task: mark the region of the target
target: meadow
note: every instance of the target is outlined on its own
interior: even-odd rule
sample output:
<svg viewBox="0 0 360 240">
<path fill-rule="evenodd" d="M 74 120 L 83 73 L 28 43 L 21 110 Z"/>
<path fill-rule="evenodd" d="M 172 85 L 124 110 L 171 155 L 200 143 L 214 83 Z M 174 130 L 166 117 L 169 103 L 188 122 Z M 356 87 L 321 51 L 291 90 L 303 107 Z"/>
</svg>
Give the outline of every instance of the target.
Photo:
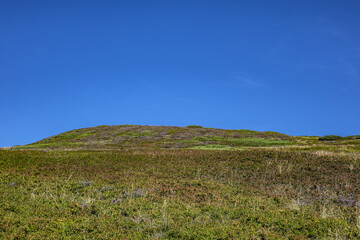
<svg viewBox="0 0 360 240">
<path fill-rule="evenodd" d="M 102 149 L 72 148 L 60 143 L 58 149 L 36 145 L 30 150 L 29 145 L 0 150 L 0 239 L 360 239 L 360 156 L 358 148 L 358 139 L 344 139 L 333 142 L 323 142 L 313 137 L 299 137 L 272 140 L 278 141 L 278 145 L 269 144 L 271 137 L 258 146 L 252 146 L 264 140 L 253 140 L 257 135 L 251 133 L 248 141 L 220 137 L 214 145 L 214 139 L 196 139 L 192 136 L 187 140 L 199 146 L 176 148 L 137 147 L 120 148 L 108 147 Z M 148 143 L 153 134 L 149 130 L 143 134 L 127 133 L 129 139 L 139 138 Z M 73 135 L 74 142 L 85 136 Z M 65 133 L 66 142 L 71 138 Z M 156 145 L 159 140 L 155 139 L 152 144 Z M 200 140 L 207 144 L 197 144 Z"/>
<path fill-rule="evenodd" d="M 0 151 L 1 167 L 0 178 L 0 238 L 5 239 L 165 239 L 173 238 L 178 239 L 259 239 L 360 238 L 359 161 L 355 156 L 316 154 L 309 152 L 288 152 L 273 150 L 253 150 L 240 151 L 165 150 L 87 151 Z"/>
</svg>

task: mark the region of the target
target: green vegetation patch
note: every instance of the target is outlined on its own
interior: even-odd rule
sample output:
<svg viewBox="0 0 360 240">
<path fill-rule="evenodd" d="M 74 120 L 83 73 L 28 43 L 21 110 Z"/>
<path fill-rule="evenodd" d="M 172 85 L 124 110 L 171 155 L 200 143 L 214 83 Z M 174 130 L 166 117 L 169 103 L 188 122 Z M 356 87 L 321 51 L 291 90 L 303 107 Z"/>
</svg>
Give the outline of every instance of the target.
<svg viewBox="0 0 360 240">
<path fill-rule="evenodd" d="M 293 142 L 286 140 L 275 140 L 259 138 L 241 138 L 237 139 L 230 139 L 229 141 L 234 144 L 242 146 L 261 147 L 273 146 L 277 146 L 290 145 L 294 144 Z"/>
<path fill-rule="evenodd" d="M 276 140 L 260 138 L 250 138 L 252 137 L 244 138 L 230 138 L 219 136 L 204 136 L 202 137 L 198 137 L 194 138 L 194 140 L 206 142 L 207 141 L 216 142 L 234 145 L 237 146 L 245 146 L 258 147 L 275 146 L 290 145 L 294 144 L 294 142 L 286 140 Z"/>
<path fill-rule="evenodd" d="M 185 127 L 189 128 L 203 128 L 203 126 L 197 125 L 189 125 Z"/>
<path fill-rule="evenodd" d="M 123 136 L 129 137 L 131 138 L 135 138 L 145 136 L 151 136 L 155 134 L 156 133 L 149 130 L 143 130 L 145 131 L 138 132 L 132 131 L 128 131 L 122 132 L 116 135 L 116 137 Z"/>
<path fill-rule="evenodd" d="M 190 149 L 194 149 L 209 150 L 243 150 L 240 148 L 238 148 L 225 145 L 206 145 L 202 146 L 195 146 L 190 148 Z"/>
<path fill-rule="evenodd" d="M 94 127 L 96 128 L 100 128 L 111 127 L 108 125 L 100 125 L 98 126 Z"/>
<path fill-rule="evenodd" d="M 79 132 L 81 130 L 76 130 L 68 132 L 67 132 L 60 134 L 54 136 L 43 140 L 40 142 L 57 142 L 71 140 L 80 139 L 93 135 L 97 133 L 97 131 L 81 132 L 83 133 Z"/>
<path fill-rule="evenodd" d="M 319 141 L 333 141 L 342 139 L 342 138 L 341 136 L 333 135 L 327 135 L 323 137 L 321 137 L 320 136 Z"/>
<path fill-rule="evenodd" d="M 73 142 L 54 142 L 50 143 L 37 143 L 21 146 L 16 146 L 13 148 L 18 149 L 31 149 L 44 148 L 61 147 L 77 147 L 84 146 L 84 144 L 83 143 Z"/>
<path fill-rule="evenodd" d="M 195 137 L 194 140 L 201 141 L 216 141 L 223 142 L 221 141 L 226 141 L 230 138 L 219 136 L 214 136 L 209 135 L 205 136 Z"/>
<path fill-rule="evenodd" d="M 282 133 L 271 131 L 264 131 L 263 133 L 267 135 L 272 135 L 277 136 L 275 135 L 287 136 L 287 135 Z"/>
<path fill-rule="evenodd" d="M 353 135 L 351 136 L 344 137 L 347 139 L 360 139 L 360 135 Z"/>
<path fill-rule="evenodd" d="M 173 129 L 167 133 L 168 136 L 172 136 L 173 135 L 180 130 L 178 129 Z"/>
</svg>

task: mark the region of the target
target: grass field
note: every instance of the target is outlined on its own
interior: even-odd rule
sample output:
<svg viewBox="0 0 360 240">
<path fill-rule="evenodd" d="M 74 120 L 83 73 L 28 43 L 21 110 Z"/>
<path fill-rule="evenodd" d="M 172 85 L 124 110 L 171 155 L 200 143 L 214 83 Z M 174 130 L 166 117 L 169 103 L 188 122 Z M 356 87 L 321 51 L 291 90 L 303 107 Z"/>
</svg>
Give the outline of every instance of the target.
<svg viewBox="0 0 360 240">
<path fill-rule="evenodd" d="M 188 239 L 305 239 L 309 238 L 324 239 L 336 239 L 360 238 L 360 198 L 359 159 L 357 155 L 336 154 L 336 155 L 311 152 L 297 152 L 257 149 L 236 151 L 183 150 L 133 150 L 111 151 L 64 151 L 0 150 L 0 239 Z"/>
<path fill-rule="evenodd" d="M 271 132 L 259 132 L 247 130 L 216 131 L 195 126 L 184 128 L 161 128 L 164 133 L 153 128 L 136 128 L 127 125 L 120 132 L 103 125 L 94 129 L 77 130 L 49 138 L 33 144 L 0 151 L 0 239 L 360 239 L 360 139 L 352 137 L 331 141 L 318 141 L 318 137 L 293 137 Z M 101 144 L 103 140 L 112 145 Z M 97 148 L 89 149 L 97 143 Z M 100 129 L 108 129 L 105 133 Z"/>
</svg>

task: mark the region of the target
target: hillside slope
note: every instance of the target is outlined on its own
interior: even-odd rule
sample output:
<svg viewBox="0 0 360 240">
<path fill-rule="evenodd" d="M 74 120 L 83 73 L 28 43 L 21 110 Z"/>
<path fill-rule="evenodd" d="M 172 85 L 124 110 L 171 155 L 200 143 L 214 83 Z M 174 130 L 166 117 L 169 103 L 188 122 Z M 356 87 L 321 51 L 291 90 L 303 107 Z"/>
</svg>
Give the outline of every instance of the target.
<svg viewBox="0 0 360 240">
<path fill-rule="evenodd" d="M 263 132 L 248 130 L 229 130 L 210 128 L 205 128 L 193 125 L 187 127 L 165 126 L 116 125 L 112 126 L 104 125 L 95 127 L 85 128 L 68 131 L 39 141 L 25 146 L 19 146 L 16 148 L 61 148 L 94 149 L 135 148 L 204 148 L 202 147 L 219 149 L 226 148 L 237 148 L 247 146 L 270 146 L 291 145 L 293 137 L 283 134 L 275 132 Z"/>
</svg>

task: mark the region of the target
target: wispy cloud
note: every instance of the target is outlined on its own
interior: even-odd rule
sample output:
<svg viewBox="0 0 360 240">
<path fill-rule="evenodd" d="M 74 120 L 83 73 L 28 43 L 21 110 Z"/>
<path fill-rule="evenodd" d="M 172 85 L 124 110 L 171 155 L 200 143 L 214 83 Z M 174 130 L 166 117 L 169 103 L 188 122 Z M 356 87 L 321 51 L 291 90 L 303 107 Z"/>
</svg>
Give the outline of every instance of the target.
<svg viewBox="0 0 360 240">
<path fill-rule="evenodd" d="M 247 78 L 241 77 L 243 76 L 238 76 L 237 79 L 239 79 L 242 83 L 253 86 L 258 87 L 266 87 L 266 85 L 258 81 L 257 81 Z"/>
</svg>

